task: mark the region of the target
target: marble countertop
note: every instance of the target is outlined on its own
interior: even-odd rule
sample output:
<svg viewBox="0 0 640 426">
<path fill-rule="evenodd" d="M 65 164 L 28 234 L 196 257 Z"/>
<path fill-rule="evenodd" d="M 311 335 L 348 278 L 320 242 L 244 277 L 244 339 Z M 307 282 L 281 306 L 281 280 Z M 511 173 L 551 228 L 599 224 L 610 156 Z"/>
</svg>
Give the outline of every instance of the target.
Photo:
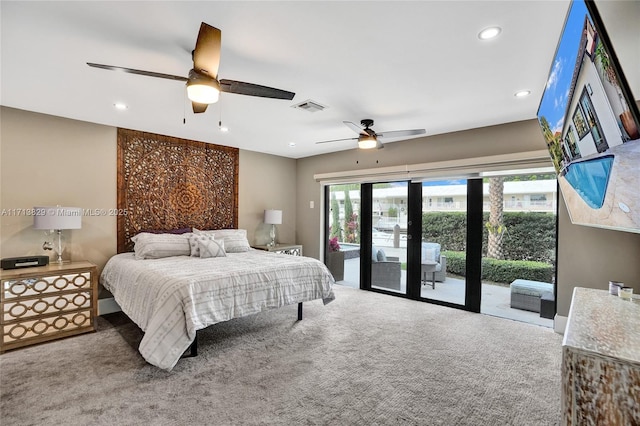
<svg viewBox="0 0 640 426">
<path fill-rule="evenodd" d="M 573 293 L 573 297 L 563 341 L 563 346 L 640 364 L 640 299 L 636 294 L 631 301 L 610 295 L 608 291 L 576 287 Z"/>
</svg>

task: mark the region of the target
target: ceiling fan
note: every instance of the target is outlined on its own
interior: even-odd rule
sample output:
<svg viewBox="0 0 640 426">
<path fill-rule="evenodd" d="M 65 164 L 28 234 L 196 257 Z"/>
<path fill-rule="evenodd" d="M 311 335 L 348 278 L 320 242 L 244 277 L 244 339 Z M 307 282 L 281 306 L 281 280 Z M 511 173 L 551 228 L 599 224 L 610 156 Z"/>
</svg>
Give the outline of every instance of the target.
<svg viewBox="0 0 640 426">
<path fill-rule="evenodd" d="M 218 71 L 220 59 L 221 39 L 221 30 L 202 22 L 200 28 L 195 48 L 192 52 L 193 67 L 189 72 L 188 77 L 177 76 L 155 72 L 86 62 L 89 66 L 108 70 L 121 71 L 134 74 L 186 82 L 188 98 L 192 101 L 192 106 L 194 113 L 201 113 L 205 111 L 208 105 L 218 101 L 220 92 L 231 93 L 268 98 L 292 100 L 296 93 L 250 83 L 224 79 L 218 80 Z"/>
<path fill-rule="evenodd" d="M 360 126 L 348 121 L 343 121 L 344 124 L 351 129 L 358 133 L 358 137 L 357 137 L 316 142 L 318 144 L 327 143 L 350 140 L 357 140 L 359 148 L 362 149 L 383 148 L 384 146 L 379 139 L 405 137 L 418 135 L 427 133 L 425 129 L 404 130 L 390 131 L 381 133 L 377 133 L 371 128 L 375 122 L 371 119 L 363 119 Z"/>
</svg>

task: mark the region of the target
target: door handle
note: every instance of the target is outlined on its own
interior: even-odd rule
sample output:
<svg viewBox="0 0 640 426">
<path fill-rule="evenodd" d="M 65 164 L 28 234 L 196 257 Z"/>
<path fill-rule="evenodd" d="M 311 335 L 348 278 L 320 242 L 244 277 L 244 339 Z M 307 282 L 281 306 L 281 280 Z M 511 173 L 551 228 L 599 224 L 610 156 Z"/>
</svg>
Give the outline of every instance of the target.
<svg viewBox="0 0 640 426">
<path fill-rule="evenodd" d="M 412 238 L 412 236 L 408 234 L 407 236 L 407 240 L 411 240 Z"/>
</svg>

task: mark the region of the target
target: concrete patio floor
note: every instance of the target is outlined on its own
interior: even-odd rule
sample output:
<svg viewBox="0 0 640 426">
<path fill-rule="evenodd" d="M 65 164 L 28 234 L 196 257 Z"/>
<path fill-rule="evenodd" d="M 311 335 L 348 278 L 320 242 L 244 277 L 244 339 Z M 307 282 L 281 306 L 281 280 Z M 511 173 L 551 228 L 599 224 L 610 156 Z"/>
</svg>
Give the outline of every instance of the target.
<svg viewBox="0 0 640 426">
<path fill-rule="evenodd" d="M 483 282 L 481 297 L 481 313 L 498 317 L 529 323 L 546 327 L 553 328 L 553 320 L 539 317 L 539 313 L 510 308 L 510 290 L 508 286 L 497 285 Z M 427 298 L 459 304 L 464 304 L 464 296 L 465 284 L 464 280 L 448 276 L 445 282 L 436 282 L 434 290 L 430 285 L 422 285 L 421 296 Z M 355 288 L 359 288 L 360 272 L 360 258 L 345 259 L 344 280 L 336 284 Z M 402 271 L 401 293 L 406 293 L 406 271 Z"/>
</svg>

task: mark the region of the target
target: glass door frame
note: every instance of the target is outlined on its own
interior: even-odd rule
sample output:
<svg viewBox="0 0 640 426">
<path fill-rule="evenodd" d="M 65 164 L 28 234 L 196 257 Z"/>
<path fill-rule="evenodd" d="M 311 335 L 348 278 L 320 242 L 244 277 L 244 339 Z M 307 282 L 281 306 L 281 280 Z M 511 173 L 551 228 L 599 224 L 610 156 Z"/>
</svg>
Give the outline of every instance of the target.
<svg viewBox="0 0 640 426">
<path fill-rule="evenodd" d="M 465 304 L 459 304 L 421 297 L 421 281 L 420 272 L 422 228 L 422 184 L 418 182 L 408 182 L 408 191 L 407 256 L 406 293 L 400 293 L 371 287 L 372 230 L 373 226 L 372 214 L 373 210 L 373 183 L 361 183 L 361 214 L 360 218 L 361 230 L 360 265 L 360 289 L 456 308 L 478 313 L 480 312 L 481 292 L 482 235 L 483 229 L 483 192 L 482 179 L 468 179 L 467 184 L 467 241 L 465 292 Z"/>
</svg>

